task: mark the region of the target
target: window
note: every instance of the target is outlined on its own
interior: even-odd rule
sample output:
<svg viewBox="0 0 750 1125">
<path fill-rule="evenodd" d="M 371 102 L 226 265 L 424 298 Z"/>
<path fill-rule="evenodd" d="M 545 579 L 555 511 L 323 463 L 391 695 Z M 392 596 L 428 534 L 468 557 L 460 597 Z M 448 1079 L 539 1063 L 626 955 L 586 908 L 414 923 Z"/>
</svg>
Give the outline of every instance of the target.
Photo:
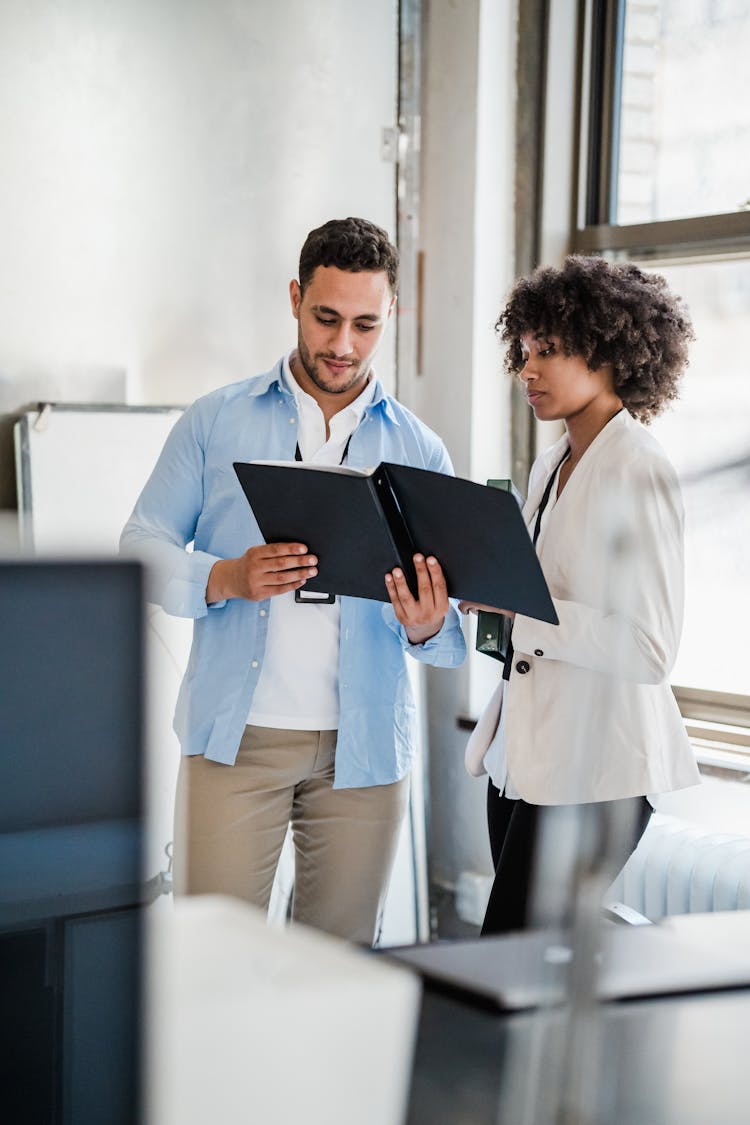
<svg viewBox="0 0 750 1125">
<path fill-rule="evenodd" d="M 592 0 L 581 5 L 583 79 L 580 103 L 581 166 L 573 250 L 635 260 L 645 269 L 657 269 L 689 304 L 696 335 L 680 402 L 652 425 L 655 433 L 669 453 L 681 478 L 686 510 L 686 615 L 682 646 L 674 674 L 675 690 L 693 736 L 707 745 L 719 741 L 745 774 L 750 750 L 750 418 L 750 71 L 750 0 Z"/>
<path fill-rule="evenodd" d="M 731 212 L 750 206 L 750 70 L 746 62 L 750 54 L 750 6 L 746 3 L 686 2 L 682 0 L 630 0 L 625 4 L 617 139 L 614 218 L 617 223 L 647 222 Z"/>
<path fill-rule="evenodd" d="M 683 639 L 674 677 L 678 683 L 694 689 L 750 694 L 750 663 L 747 630 L 750 625 L 750 441 L 750 352 L 743 346 L 750 330 L 750 259 L 687 265 L 671 265 L 659 269 L 673 289 L 685 298 L 691 311 L 696 335 L 679 402 L 655 421 L 651 428 L 667 450 L 681 478 L 686 514 L 686 606 Z"/>
</svg>

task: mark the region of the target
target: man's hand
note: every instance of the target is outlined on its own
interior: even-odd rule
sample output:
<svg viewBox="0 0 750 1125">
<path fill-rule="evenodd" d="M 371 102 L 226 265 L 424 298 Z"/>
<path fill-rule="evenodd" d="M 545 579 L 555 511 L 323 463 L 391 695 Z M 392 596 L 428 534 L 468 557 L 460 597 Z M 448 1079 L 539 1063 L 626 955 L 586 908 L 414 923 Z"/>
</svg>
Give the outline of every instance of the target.
<svg viewBox="0 0 750 1125">
<path fill-rule="evenodd" d="M 217 561 L 211 569 L 206 589 L 206 600 L 207 604 L 238 596 L 253 601 L 260 601 L 302 587 L 307 579 L 317 574 L 317 556 L 307 554 L 307 546 L 299 543 L 276 543 L 251 547 L 239 558 Z"/>
<path fill-rule="evenodd" d="M 463 600 L 459 602 L 459 611 L 464 614 L 475 613 L 483 611 L 499 614 L 509 617 L 513 621 L 516 612 L 507 610 L 497 607 L 490 606 L 483 604 Z"/>
<path fill-rule="evenodd" d="M 418 587 L 417 600 L 412 595 L 400 567 L 385 576 L 386 587 L 397 618 L 404 627 L 410 642 L 414 644 L 420 644 L 429 639 L 440 631 L 449 608 L 449 603 L 445 578 L 438 562 L 432 555 L 426 559 L 422 554 L 416 554 L 414 558 Z"/>
</svg>

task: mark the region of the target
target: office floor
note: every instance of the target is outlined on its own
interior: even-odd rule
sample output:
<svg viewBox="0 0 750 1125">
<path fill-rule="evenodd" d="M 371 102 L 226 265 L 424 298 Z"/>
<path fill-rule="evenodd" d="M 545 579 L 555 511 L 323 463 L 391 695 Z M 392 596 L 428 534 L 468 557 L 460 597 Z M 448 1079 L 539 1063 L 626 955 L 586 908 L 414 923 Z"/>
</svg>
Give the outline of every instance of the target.
<svg viewBox="0 0 750 1125">
<path fill-rule="evenodd" d="M 455 897 L 453 891 L 432 883 L 430 891 L 431 929 L 432 940 L 445 940 L 465 938 L 475 938 L 479 936 L 480 927 L 463 921 L 457 914 L 455 908 Z"/>
</svg>

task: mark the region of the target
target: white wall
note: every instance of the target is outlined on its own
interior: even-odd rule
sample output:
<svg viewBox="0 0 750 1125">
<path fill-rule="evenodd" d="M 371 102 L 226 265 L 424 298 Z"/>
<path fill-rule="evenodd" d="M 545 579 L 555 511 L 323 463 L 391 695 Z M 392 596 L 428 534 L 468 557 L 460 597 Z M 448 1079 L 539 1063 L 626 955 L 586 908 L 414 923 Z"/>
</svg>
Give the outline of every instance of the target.
<svg viewBox="0 0 750 1125">
<path fill-rule="evenodd" d="M 39 373 L 81 372 L 124 368 L 130 403 L 185 403 L 213 387 L 268 367 L 293 339 L 286 292 L 302 239 L 312 226 L 334 215 L 365 214 L 394 231 L 394 166 L 380 160 L 380 127 L 395 124 L 396 4 L 387 0 L 130 0 L 3 0 L 0 12 L 0 371 L 31 387 Z M 512 279 L 515 0 L 430 0 L 425 5 L 426 35 L 421 244 L 425 254 L 424 365 L 405 401 L 444 437 L 460 474 L 478 480 L 509 474 L 507 385 L 491 327 Z M 435 876 L 451 881 L 464 869 L 489 870 L 482 783 L 466 776 L 457 715 L 476 715 L 497 672 L 493 662 L 477 656 L 458 672 L 432 671 L 428 678 L 431 752 L 431 846 Z M 393 385 L 393 337 L 379 368 Z"/>
<path fill-rule="evenodd" d="M 324 0 L 96 0 L 1 0 L 0 25 L 0 412 L 40 398 L 64 401 L 121 400 L 134 404 L 184 403 L 217 386 L 267 369 L 296 340 L 286 292 L 307 230 L 334 216 L 365 215 L 395 233 L 395 166 L 380 159 L 381 129 L 396 124 L 397 7 L 389 0 Z M 178 751 L 170 720 L 189 641 L 190 624 L 149 612 L 149 731 L 151 791 L 156 794 L 155 863 L 171 830 L 171 799 Z M 380 357 L 379 373 L 393 387 L 395 343 L 392 334 Z M 12 550 L 15 529 L 0 523 L 1 546 Z"/>
<path fill-rule="evenodd" d="M 380 160 L 380 129 L 395 124 L 396 12 L 393 2 L 272 0 L 3 0 L 0 10 L 0 373 L 31 380 L 35 372 L 108 367 L 126 368 L 130 403 L 185 403 L 212 387 L 268 368 L 294 339 L 286 292 L 306 231 L 333 216 L 364 214 L 393 231 L 395 216 L 394 167 Z M 392 382 L 392 344 L 380 366 Z"/>
</svg>

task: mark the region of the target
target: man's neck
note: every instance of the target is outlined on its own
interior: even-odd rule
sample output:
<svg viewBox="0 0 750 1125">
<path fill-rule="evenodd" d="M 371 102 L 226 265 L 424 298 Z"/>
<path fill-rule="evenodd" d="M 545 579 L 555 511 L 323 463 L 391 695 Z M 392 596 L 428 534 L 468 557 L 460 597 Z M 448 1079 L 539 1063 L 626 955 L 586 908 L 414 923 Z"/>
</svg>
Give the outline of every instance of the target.
<svg viewBox="0 0 750 1125">
<path fill-rule="evenodd" d="M 301 362 L 296 349 L 289 357 L 289 367 L 293 378 L 299 387 L 316 401 L 324 417 L 326 429 L 326 438 L 330 437 L 329 424 L 332 417 L 344 409 L 357 399 L 372 380 L 373 376 L 372 369 L 368 373 L 366 379 L 357 383 L 348 390 L 340 393 L 333 393 L 323 390 L 310 378 Z"/>
</svg>

